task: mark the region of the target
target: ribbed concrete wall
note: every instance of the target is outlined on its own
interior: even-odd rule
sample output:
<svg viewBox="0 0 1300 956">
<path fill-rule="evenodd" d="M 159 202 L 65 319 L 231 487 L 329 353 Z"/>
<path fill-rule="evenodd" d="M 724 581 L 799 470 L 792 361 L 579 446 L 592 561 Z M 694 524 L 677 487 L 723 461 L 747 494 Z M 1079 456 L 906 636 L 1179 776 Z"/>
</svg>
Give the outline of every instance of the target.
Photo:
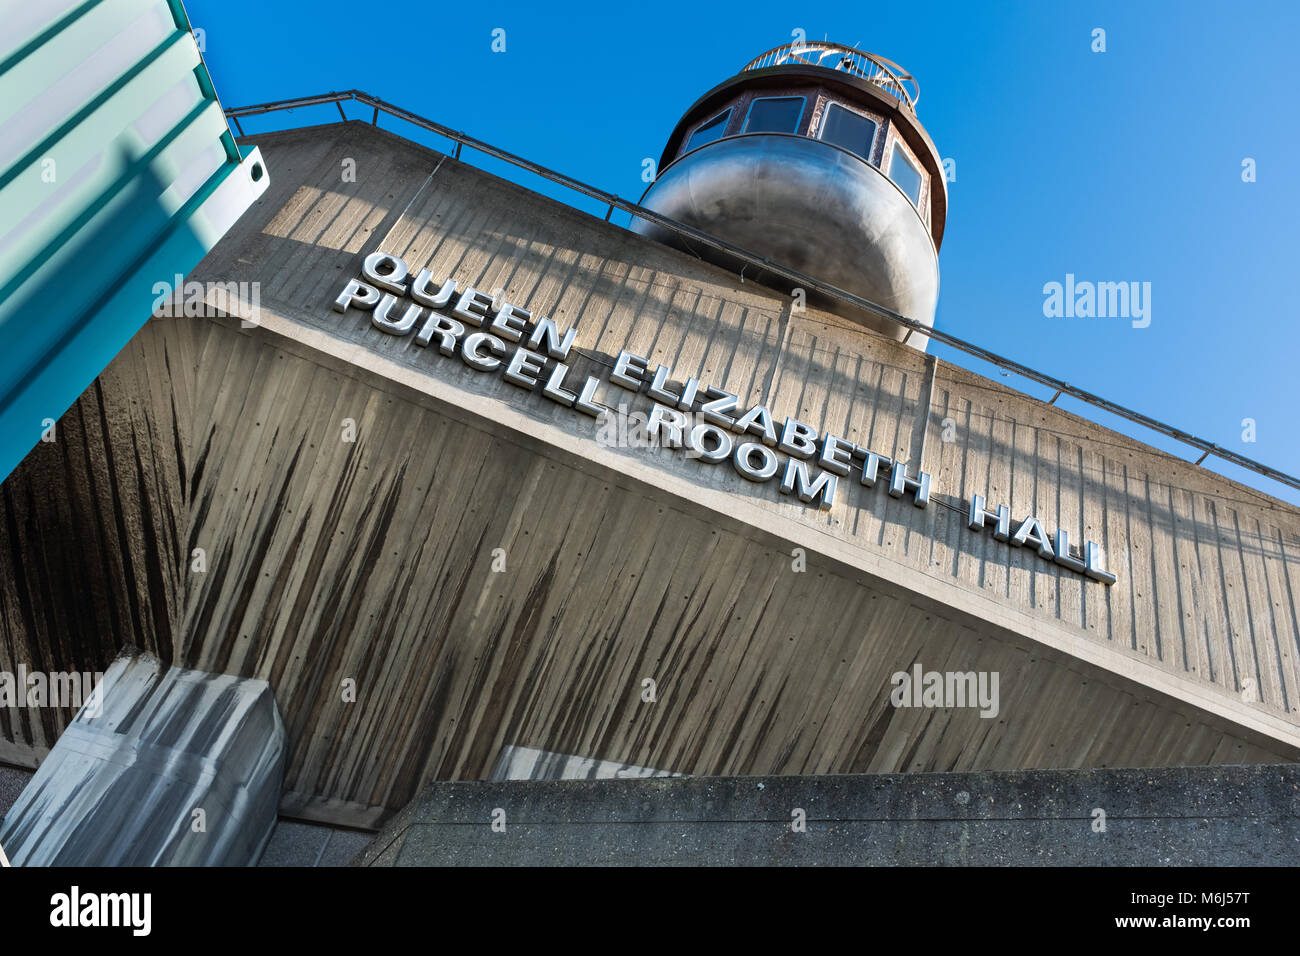
<svg viewBox="0 0 1300 956">
<path fill-rule="evenodd" d="M 1064 865 L 1293 866 L 1300 857 L 1300 766 L 1277 766 L 996 773 L 435 783 L 387 826 L 356 862 L 373 866 L 560 866 L 597 864 L 634 866 L 837 865 L 1059 866 Z"/>
<path fill-rule="evenodd" d="M 180 617 L 187 557 L 188 485 L 181 478 L 187 468 L 188 440 L 172 429 L 185 427 L 189 417 L 177 410 L 160 419 L 154 397 L 168 408 L 177 400 L 169 391 L 168 355 L 150 353 L 148 359 L 97 380 L 57 422 L 55 442 L 39 443 L 0 487 L 0 671 L 103 672 L 121 649 L 131 645 L 170 662 Z M 33 768 L 75 716 L 76 707 L 0 707 L 0 760 Z M 143 332 L 126 347 L 130 352 L 153 341 Z M 167 434 L 158 430 L 169 420 Z"/>
<path fill-rule="evenodd" d="M 836 509 L 821 515 L 737 476 L 733 470 L 639 448 L 621 449 L 630 469 L 646 468 L 722 492 L 922 576 L 935 593 L 977 594 L 1061 630 L 1238 699 L 1250 680 L 1257 708 L 1300 723 L 1300 515 L 1295 508 L 978 376 L 939 362 L 930 398 L 926 357 L 815 310 L 792 315 L 789 300 L 768 290 L 362 124 L 258 137 L 285 170 L 260 205 L 199 268 L 203 278 L 262 281 L 262 306 L 297 325 L 376 358 L 406 383 L 433 380 L 571 435 L 595 432 L 571 410 L 416 345 L 373 329 L 365 312 L 341 316 L 328 307 L 344 278 L 358 274 L 364 254 L 380 249 L 402 256 L 413 266 L 490 291 L 500 287 L 507 300 L 579 327 L 578 351 L 606 368 L 623 347 L 708 383 L 929 471 L 935 476 L 934 505 L 920 511 L 845 481 Z M 974 492 L 1009 506 L 1017 520 L 1031 512 L 1075 541 L 1097 540 L 1120 581 L 1109 588 L 966 528 L 967 501 Z M 644 409 L 646 398 L 607 387 L 602 394 Z M 338 171 L 345 156 L 357 162 L 357 182 L 342 183 Z M 956 440 L 943 441 L 943 421 L 953 419 Z"/>
<path fill-rule="evenodd" d="M 174 652 L 182 666 L 267 679 L 283 711 L 289 746 L 282 813 L 351 826 L 374 827 L 409 801 L 427 780 L 487 778 L 506 747 L 517 745 L 695 775 L 965 770 L 1064 766 L 1279 762 L 1290 750 L 1030 642 L 1001 641 L 938 604 L 828 561 L 809 547 L 809 571 L 792 574 L 788 544 L 611 471 L 502 437 L 375 378 L 317 364 L 259 331 L 191 320 L 152 323 L 105 376 L 114 394 L 131 394 L 160 354 L 174 365 L 221 371 L 174 381 L 176 421 L 163 406 L 159 431 L 204 436 L 186 459 L 193 525 L 183 550 L 205 549 L 207 571 L 182 573 L 189 601 Z M 998 672 L 1002 711 L 988 720 L 973 709 L 896 709 L 889 704 L 891 674 L 919 662 L 929 669 Z M 358 422 L 358 442 L 339 441 L 338 422 L 351 414 Z M 658 685 L 653 705 L 639 696 L 646 677 Z M 506 573 L 491 571 L 498 547 L 506 554 Z M 346 679 L 355 680 L 355 700 L 342 694 Z"/>
<path fill-rule="evenodd" d="M 283 812 L 350 826 L 375 827 L 434 779 L 488 777 L 504 747 L 517 746 L 690 774 L 823 773 L 1279 762 L 1297 756 L 1296 594 L 1300 594 L 1300 522 L 1296 509 L 816 311 L 798 316 L 773 292 L 362 124 L 259 137 L 275 176 L 265 198 L 203 265 L 196 279 L 260 282 L 261 326 L 243 329 L 235 319 L 177 318 L 151 321 L 67 417 L 72 442 L 42 447 L 4 486 L 0 665 L 58 668 L 128 636 L 177 664 L 268 679 L 284 713 L 290 744 Z M 366 313 L 337 314 L 329 305 L 368 252 L 381 248 L 579 328 L 575 368 L 604 376 L 623 347 L 743 396 L 934 472 L 933 504 L 923 511 L 846 479 L 834 510 L 822 514 L 681 453 L 599 445 L 594 420 L 373 328 Z M 1109 588 L 966 528 L 963 498 L 975 491 L 1103 544 L 1119 583 Z M 890 708 L 890 674 L 918 663 L 927 669 L 1000 672 L 1004 709 L 992 722 L 967 710 Z M 8 759 L 35 764 L 59 727 L 53 715 L 15 709 L 0 717 Z M 793 546 L 807 551 L 808 572 L 792 573 Z M 653 706 L 639 699 L 645 677 L 660 687 Z M 495 549 L 505 549 L 508 573 L 492 573 Z M 943 418 L 956 420 L 957 441 L 943 442 Z M 207 570 L 192 571 L 193 549 L 204 548 Z M 356 442 L 340 440 L 345 419 L 356 423 Z M 356 161 L 356 181 L 341 178 L 344 158 Z M 606 387 L 601 398 L 646 400 Z"/>
</svg>

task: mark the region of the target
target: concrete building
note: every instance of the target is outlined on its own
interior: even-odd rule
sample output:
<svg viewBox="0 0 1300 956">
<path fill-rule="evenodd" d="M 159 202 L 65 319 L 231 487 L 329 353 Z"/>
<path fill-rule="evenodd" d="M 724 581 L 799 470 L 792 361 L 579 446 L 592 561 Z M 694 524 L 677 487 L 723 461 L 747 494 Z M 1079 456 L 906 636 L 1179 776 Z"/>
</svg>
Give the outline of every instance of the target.
<svg viewBox="0 0 1300 956">
<path fill-rule="evenodd" d="M 151 318 L 59 422 L 60 442 L 37 445 L 4 484 L 0 528 L 0 669 L 101 670 L 128 644 L 178 668 L 267 682 L 286 732 L 281 817 L 377 832 L 432 784 L 517 778 L 954 774 L 1008 793 L 999 772 L 1052 770 L 1062 819 L 1081 820 L 1132 779 L 1097 773 L 1112 768 L 1184 768 L 1198 794 L 1218 790 L 1195 767 L 1292 764 L 1300 753 L 1300 514 L 1295 507 L 927 353 L 947 205 L 939 154 L 919 123 L 910 78 L 888 61 L 821 43 L 769 53 L 692 105 L 668 141 L 660 174 L 630 230 L 567 206 L 364 120 L 250 135 L 271 177 L 265 192 L 188 277 L 202 300 Z M 0 762 L 36 768 L 60 742 L 72 710 L 0 708 Z M 796 257 L 817 238 L 790 227 L 833 188 L 848 198 L 834 205 L 851 254 Z M 1274 828 L 1225 827 L 1224 842 L 1263 832 L 1294 841 L 1294 787 L 1278 786 L 1240 812 L 1290 818 Z M 713 791 L 684 781 L 642 779 L 643 794 L 672 793 L 689 817 Z M 736 248 L 772 260 L 757 282 Z M 822 858 L 881 863 L 879 855 L 827 851 Z M 360 93 L 312 101 L 376 105 Z M 1223 841 L 1208 840 L 1198 861 L 1213 863 Z M 667 228 L 653 213 L 709 234 Z M 1082 843 L 1076 859 L 1106 858 Z"/>
</svg>

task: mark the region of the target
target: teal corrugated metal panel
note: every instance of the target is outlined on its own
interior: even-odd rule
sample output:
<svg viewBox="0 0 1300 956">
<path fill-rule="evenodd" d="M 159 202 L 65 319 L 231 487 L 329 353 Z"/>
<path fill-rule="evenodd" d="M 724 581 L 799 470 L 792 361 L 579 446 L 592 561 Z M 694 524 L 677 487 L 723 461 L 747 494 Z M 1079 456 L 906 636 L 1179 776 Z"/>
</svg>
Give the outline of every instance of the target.
<svg viewBox="0 0 1300 956">
<path fill-rule="evenodd" d="M 8 474 L 148 319 L 161 284 L 189 272 L 267 187 L 268 177 L 256 148 L 242 157 L 229 130 L 179 0 L 53 0 L 32 3 L 0 0 L 5 29 L 0 34 L 0 478 Z"/>
</svg>

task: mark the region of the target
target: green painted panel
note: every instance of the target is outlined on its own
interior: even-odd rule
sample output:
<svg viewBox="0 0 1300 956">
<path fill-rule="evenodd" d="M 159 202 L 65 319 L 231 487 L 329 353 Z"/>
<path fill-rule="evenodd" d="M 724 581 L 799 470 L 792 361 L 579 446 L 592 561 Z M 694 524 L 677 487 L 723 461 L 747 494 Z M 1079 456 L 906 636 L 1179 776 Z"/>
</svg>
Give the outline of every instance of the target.
<svg viewBox="0 0 1300 956">
<path fill-rule="evenodd" d="M 242 157 L 227 125 L 179 0 L 53 0 L 19 7 L 8 14 L 0 46 L 0 477 L 6 476 L 39 440 L 55 438 L 48 430 L 149 318 L 159 284 L 189 272 L 265 189 L 270 179 L 255 148 Z"/>
</svg>

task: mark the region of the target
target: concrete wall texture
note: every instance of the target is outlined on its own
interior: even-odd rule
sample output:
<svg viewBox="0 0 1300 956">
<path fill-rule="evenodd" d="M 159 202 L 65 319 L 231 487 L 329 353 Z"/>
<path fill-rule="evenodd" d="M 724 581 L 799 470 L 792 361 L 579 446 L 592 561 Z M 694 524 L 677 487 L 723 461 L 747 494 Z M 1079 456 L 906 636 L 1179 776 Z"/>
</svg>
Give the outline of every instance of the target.
<svg viewBox="0 0 1300 956">
<path fill-rule="evenodd" d="M 1291 506 L 817 310 L 792 315 L 789 298 L 378 129 L 351 123 L 256 137 L 273 180 L 265 195 L 190 277 L 196 281 L 257 283 L 261 306 L 255 326 L 228 315 L 152 319 L 59 423 L 60 441 L 39 446 L 4 484 L 0 504 L 0 669 L 90 669 L 130 642 L 178 666 L 268 680 L 283 715 L 289 744 L 282 815 L 374 829 L 434 781 L 486 779 L 508 746 L 700 776 L 964 771 L 1282 763 L 1300 758 L 1300 512 Z M 369 313 L 329 307 L 368 254 L 380 249 L 578 328 L 574 372 L 605 378 L 622 348 L 710 383 L 933 474 L 932 504 L 925 510 L 844 478 L 835 508 L 825 513 L 673 450 L 615 447 L 596 441 L 596 420 L 372 326 Z M 1117 582 L 1110 588 L 966 527 L 966 501 L 975 493 L 1102 545 Z M 990 720 L 967 708 L 893 708 L 890 675 L 917 664 L 928 670 L 1000 673 L 1001 712 Z M 0 708 L 0 761 L 36 766 L 71 717 L 61 711 Z M 647 398 L 604 385 L 599 399 L 645 410 Z M 653 705 L 639 696 L 648 677 L 659 687 Z M 793 549 L 806 553 L 806 572 L 792 571 Z M 340 177 L 343 159 L 355 161 L 355 182 Z"/>
<path fill-rule="evenodd" d="M 567 865 L 873 865 L 1032 866 L 1101 865 L 1293 866 L 1300 857 L 1300 766 L 1280 766 L 883 775 L 435 783 L 388 825 L 355 862 L 369 866 L 474 865 L 562 866 Z M 795 810 L 803 810 L 807 829 L 795 831 Z M 493 829 L 494 810 L 505 826 Z"/>
</svg>

